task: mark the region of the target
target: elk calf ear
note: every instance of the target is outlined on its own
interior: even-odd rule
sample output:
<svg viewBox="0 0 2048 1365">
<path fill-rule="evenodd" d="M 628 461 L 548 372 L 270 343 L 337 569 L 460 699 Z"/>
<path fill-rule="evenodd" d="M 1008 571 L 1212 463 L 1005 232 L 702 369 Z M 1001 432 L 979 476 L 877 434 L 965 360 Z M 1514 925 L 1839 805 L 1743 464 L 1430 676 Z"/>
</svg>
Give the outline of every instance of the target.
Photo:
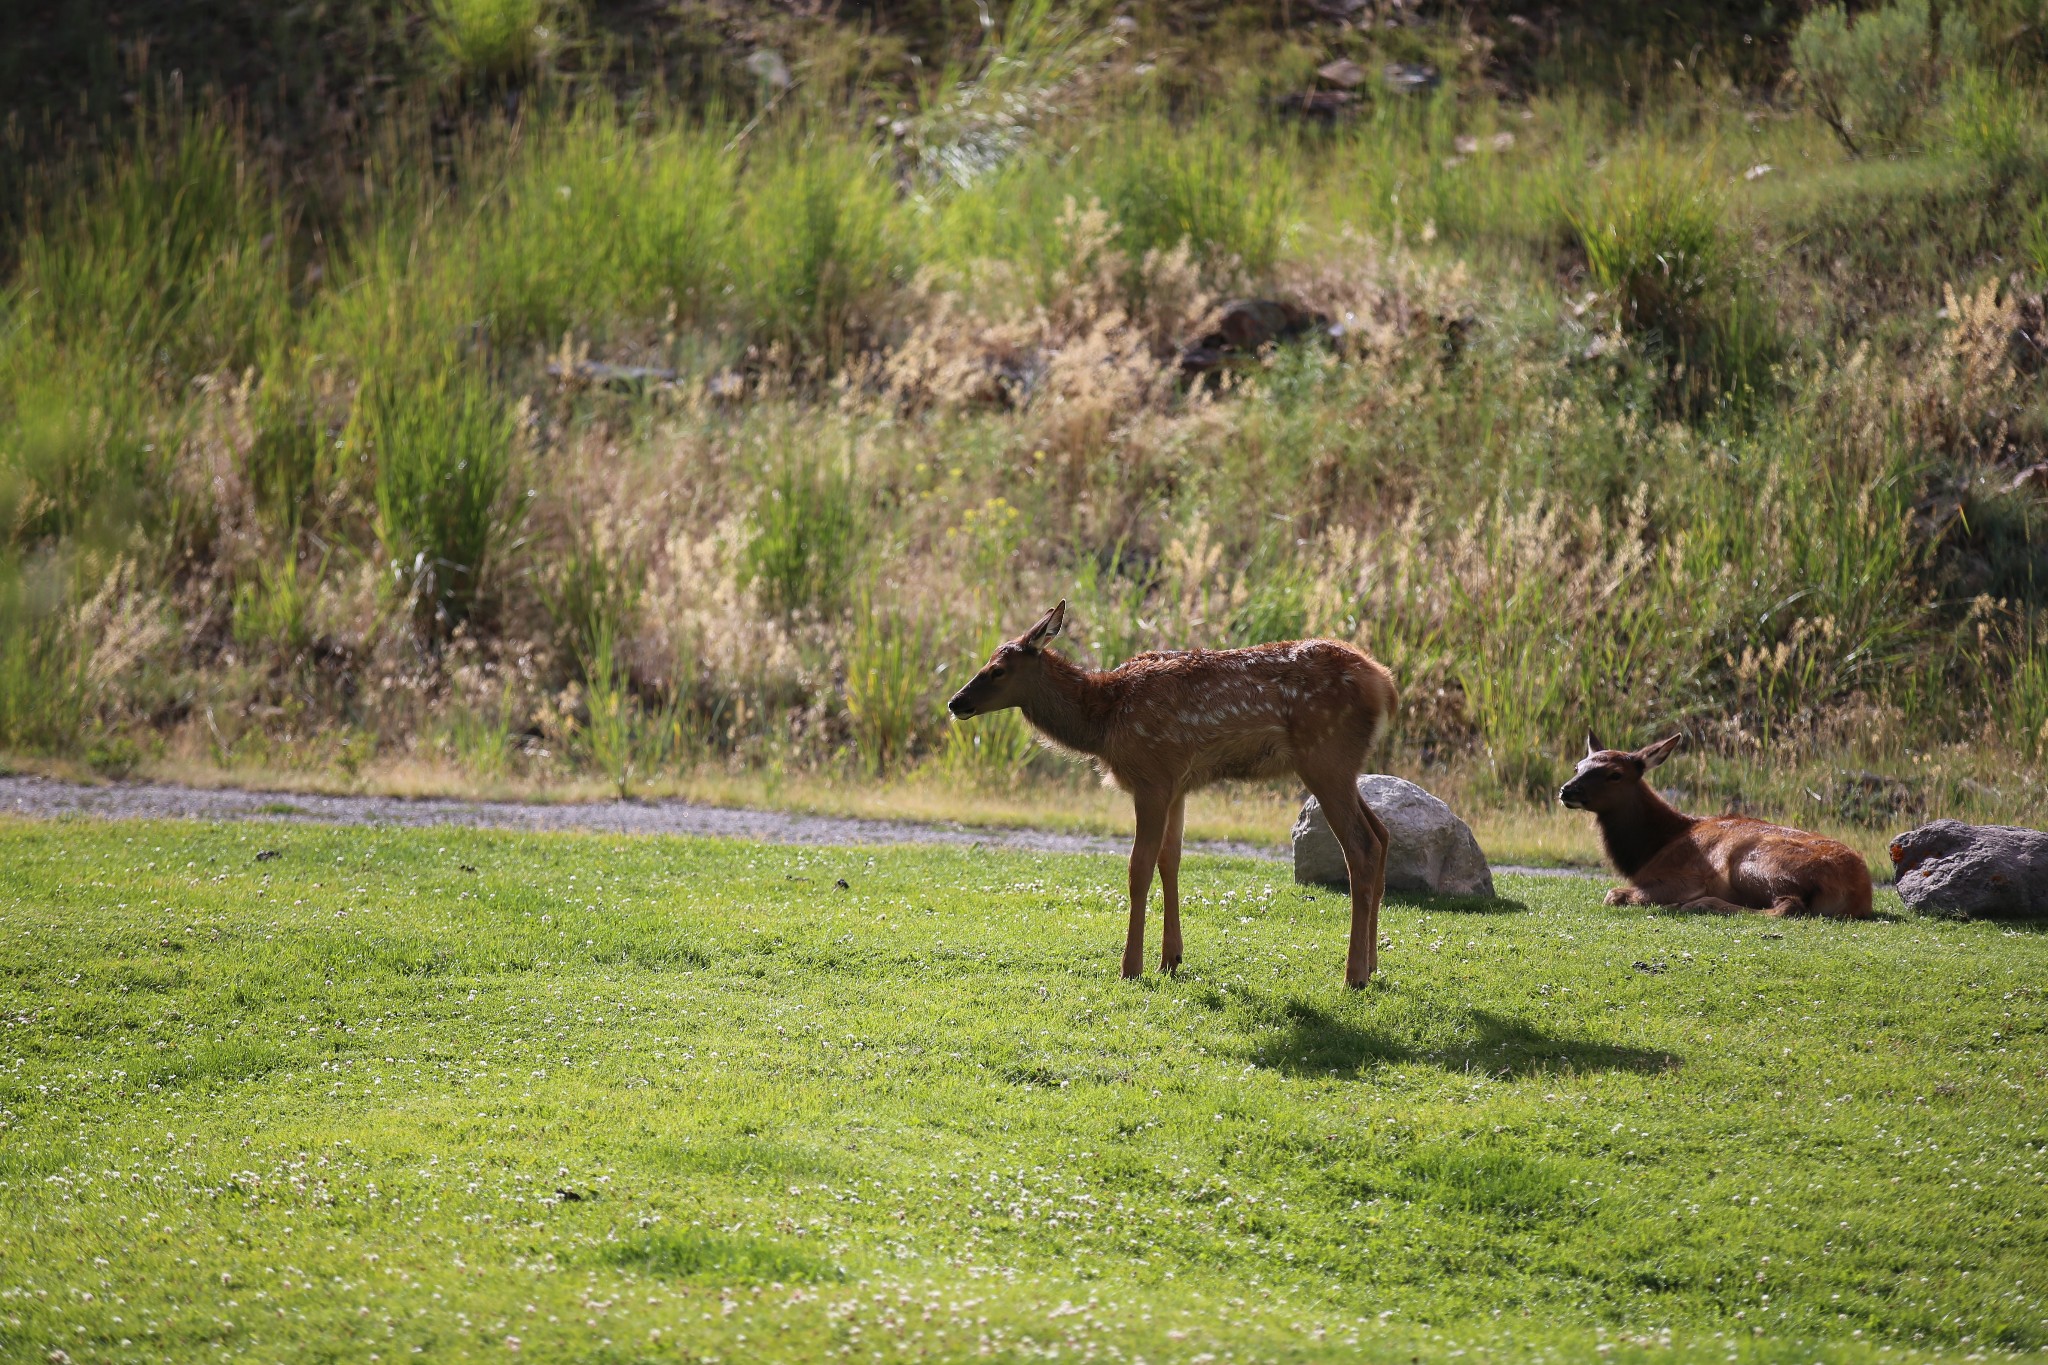
<svg viewBox="0 0 2048 1365">
<path fill-rule="evenodd" d="M 1643 763 L 1646 771 L 1660 765 L 1683 743 L 1684 735 L 1680 732 L 1646 747 L 1638 753 L 1638 757 Z"/>
<path fill-rule="evenodd" d="M 1604 746 L 1593 732 L 1589 729 L 1586 733 L 1586 756 L 1590 757 L 1603 750 Z"/>
<path fill-rule="evenodd" d="M 1062 599 L 1049 611 L 1018 641 L 1023 647 L 1034 652 L 1043 648 L 1048 641 L 1062 632 L 1066 609 L 1066 599 Z"/>
</svg>

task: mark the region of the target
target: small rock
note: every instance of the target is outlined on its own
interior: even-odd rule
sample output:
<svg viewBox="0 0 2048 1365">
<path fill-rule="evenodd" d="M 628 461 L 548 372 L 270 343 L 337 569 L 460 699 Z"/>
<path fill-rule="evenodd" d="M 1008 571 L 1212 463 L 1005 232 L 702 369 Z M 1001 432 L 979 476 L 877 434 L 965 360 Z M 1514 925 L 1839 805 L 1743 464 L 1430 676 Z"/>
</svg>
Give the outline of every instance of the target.
<svg viewBox="0 0 2048 1365">
<path fill-rule="evenodd" d="M 1355 89 L 1367 81 L 1367 71 L 1356 62 L 1348 58 L 1338 58 L 1318 68 L 1317 75 L 1323 80 L 1344 89 Z"/>
<path fill-rule="evenodd" d="M 1358 778 L 1358 792 L 1388 829 L 1391 843 L 1387 863 L 1387 889 L 1494 898 L 1495 893 L 1490 868 L 1471 830 L 1444 802 L 1414 783 L 1386 775 L 1370 774 Z M 1315 797 L 1305 803 L 1293 831 L 1294 874 L 1297 883 L 1348 886 L 1348 874 L 1342 853 Z"/>
<path fill-rule="evenodd" d="M 1668 970 L 1667 963 L 1661 960 L 1653 962 L 1639 960 L 1632 963 L 1632 969 L 1648 974 L 1662 974 Z"/>
<path fill-rule="evenodd" d="M 2009 826 L 1975 826 L 1954 820 L 1937 820 L 1895 837 L 1889 848 L 1901 899 L 1920 913 L 1953 918 L 2007 920 L 2048 918 L 2048 832 Z"/>
<path fill-rule="evenodd" d="M 258 852 L 255 856 L 255 861 L 260 862 L 266 862 L 277 858 L 281 855 L 279 850 L 271 849 L 266 849 Z"/>
<path fill-rule="evenodd" d="M 1383 68 L 1383 80 L 1388 88 L 1401 93 L 1422 93 L 1436 89 L 1441 81 L 1440 74 L 1431 66 L 1408 63 L 1390 63 Z"/>
<path fill-rule="evenodd" d="M 850 889 L 850 884 L 844 877 L 835 879 L 834 885 L 836 889 L 842 890 L 846 890 Z"/>
</svg>

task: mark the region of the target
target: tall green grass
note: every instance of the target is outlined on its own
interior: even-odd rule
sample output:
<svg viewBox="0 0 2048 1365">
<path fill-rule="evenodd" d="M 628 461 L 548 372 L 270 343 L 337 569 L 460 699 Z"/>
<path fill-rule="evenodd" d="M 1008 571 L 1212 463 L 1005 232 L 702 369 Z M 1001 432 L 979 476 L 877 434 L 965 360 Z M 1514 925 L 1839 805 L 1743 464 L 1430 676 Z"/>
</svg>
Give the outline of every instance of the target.
<svg viewBox="0 0 2048 1365">
<path fill-rule="evenodd" d="M 515 430 L 514 418 L 474 364 L 449 356 L 440 369 L 404 381 L 374 375 L 357 395 L 349 442 L 372 462 L 377 534 L 396 590 L 422 624 L 441 634 L 469 617 L 488 590 L 497 555 L 523 507 L 505 496 Z"/>
<path fill-rule="evenodd" d="M 808 612 L 832 616 L 849 600 L 850 576 L 861 552 L 862 527 L 856 504 L 857 492 L 849 475 L 830 464 L 792 456 L 758 490 L 752 512 L 750 534 L 744 550 L 743 574 L 770 610 L 784 614 Z"/>
<path fill-rule="evenodd" d="M 431 0 L 432 32 L 446 61 L 459 76 L 467 80 L 489 82 L 510 80 L 529 75 L 548 44 L 545 24 L 561 5 L 550 0 Z"/>
<path fill-rule="evenodd" d="M 734 265 L 745 328 L 768 342 L 834 367 L 872 338 L 883 316 L 889 290 L 908 282 L 909 255 L 904 207 L 870 146 L 836 135 L 817 132 L 772 141 L 751 155 L 738 207 Z"/>
<path fill-rule="evenodd" d="M 1718 398 L 1752 399 L 1769 384 L 1770 368 L 1781 352 L 1774 311 L 1744 265 L 1746 252 L 1727 222 L 1725 210 L 1713 190 L 1701 187 L 1699 171 L 1651 157 L 1605 182 L 1571 218 L 1593 282 L 1613 295 L 1621 326 L 1670 366 L 1670 388 L 1681 407 L 1696 410 Z"/>
</svg>

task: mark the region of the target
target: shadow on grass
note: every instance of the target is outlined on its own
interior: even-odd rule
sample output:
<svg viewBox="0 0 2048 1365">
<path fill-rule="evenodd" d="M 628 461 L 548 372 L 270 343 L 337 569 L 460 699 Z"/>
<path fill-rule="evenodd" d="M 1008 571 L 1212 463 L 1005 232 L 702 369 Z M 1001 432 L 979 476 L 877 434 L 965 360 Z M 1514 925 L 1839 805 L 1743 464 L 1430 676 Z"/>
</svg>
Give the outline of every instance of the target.
<svg viewBox="0 0 2048 1365">
<path fill-rule="evenodd" d="M 1513 898 L 1449 895 L 1427 893 L 1388 891 L 1382 905 L 1431 912 L 1492 915 L 1520 913 L 1529 909 L 1525 902 Z"/>
<path fill-rule="evenodd" d="M 1413 909 L 1421 911 L 1472 914 L 1508 914 L 1524 912 L 1529 908 L 1525 902 L 1512 898 L 1457 895 L 1444 895 L 1422 892 L 1399 891 L 1390 889 L 1384 894 L 1383 907 Z M 1318 892 L 1348 899 L 1348 890 L 1345 884 L 1317 884 L 1302 887 L 1303 892 Z"/>
<path fill-rule="evenodd" d="M 1503 1079 L 1610 1072 L 1654 1075 L 1677 1069 L 1683 1060 L 1673 1052 L 1629 1047 L 1546 1033 L 1525 1022 L 1477 1010 L 1464 1011 L 1467 1040 L 1433 1047 L 1349 1021 L 1318 1005 L 1300 1000 L 1270 1000 L 1238 987 L 1230 993 L 1273 1027 L 1274 1032 L 1260 1038 L 1250 1059 L 1255 1065 L 1299 1076 L 1349 1075 L 1385 1065 L 1415 1064 Z"/>
</svg>

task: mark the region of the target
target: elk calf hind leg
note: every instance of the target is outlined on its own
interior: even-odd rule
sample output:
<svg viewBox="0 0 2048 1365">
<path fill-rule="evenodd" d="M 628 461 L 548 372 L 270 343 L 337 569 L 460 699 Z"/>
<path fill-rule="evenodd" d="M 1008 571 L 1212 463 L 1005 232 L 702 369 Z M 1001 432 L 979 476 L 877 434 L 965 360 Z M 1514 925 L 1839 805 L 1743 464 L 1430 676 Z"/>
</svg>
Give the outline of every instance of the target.
<svg viewBox="0 0 2048 1365">
<path fill-rule="evenodd" d="M 1175 797 L 1169 812 L 1158 861 L 1163 900 L 1161 971 L 1168 974 L 1177 974 L 1183 955 L 1178 896 L 1178 874 L 1181 856 L 1184 827 L 1185 795 Z"/>
<path fill-rule="evenodd" d="M 1351 777 L 1334 782 L 1313 781 L 1309 783 L 1344 854 L 1352 906 L 1351 934 L 1345 972 L 1346 985 L 1356 988 L 1367 985 L 1376 960 L 1376 925 L 1380 880 L 1383 876 L 1383 856 Z"/>
<path fill-rule="evenodd" d="M 1360 796 L 1360 808 L 1369 832 L 1375 844 L 1375 864 L 1371 887 L 1373 893 L 1371 907 L 1366 927 L 1365 962 L 1365 975 L 1368 979 L 1377 971 L 1377 948 L 1379 912 L 1384 898 L 1386 871 L 1391 849 L 1390 835 L 1387 828 Z"/>
</svg>

